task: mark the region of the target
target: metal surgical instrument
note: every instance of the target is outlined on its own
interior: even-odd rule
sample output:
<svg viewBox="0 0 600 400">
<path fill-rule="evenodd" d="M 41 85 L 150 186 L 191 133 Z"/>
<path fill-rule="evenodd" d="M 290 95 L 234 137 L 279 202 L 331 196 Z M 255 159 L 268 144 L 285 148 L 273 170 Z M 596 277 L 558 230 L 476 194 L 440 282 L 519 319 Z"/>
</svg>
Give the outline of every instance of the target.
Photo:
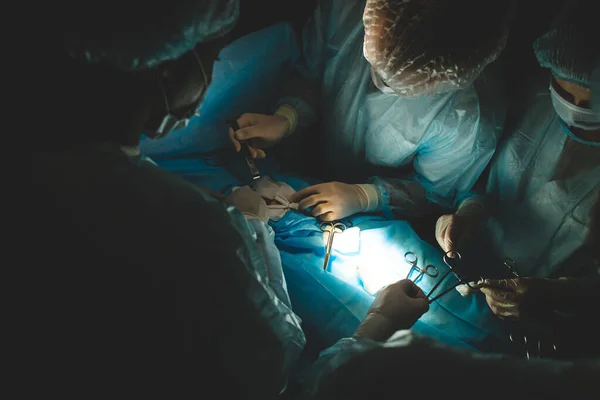
<svg viewBox="0 0 600 400">
<path fill-rule="evenodd" d="M 341 222 L 324 222 L 320 224 L 320 229 L 324 232 L 329 232 L 329 236 L 327 240 L 326 251 L 323 268 L 326 272 L 329 261 L 331 253 L 332 248 L 333 240 L 335 233 L 343 233 L 346 229 L 346 225 Z"/>
<path fill-rule="evenodd" d="M 422 268 L 418 267 L 418 259 L 417 255 L 413 252 L 409 251 L 404 254 L 404 258 L 407 263 L 411 265 L 411 267 L 407 275 L 406 279 L 408 279 L 413 271 L 414 270 L 419 272 L 415 279 L 412 281 L 415 282 L 425 274 L 432 278 L 437 277 L 439 273 L 438 268 L 433 265 L 429 264 Z"/>
<path fill-rule="evenodd" d="M 528 336 L 524 334 L 519 335 L 515 332 L 511 332 L 509 336 L 510 341 L 516 345 L 520 345 L 516 339 L 517 337 L 521 338 L 522 345 L 525 349 L 525 355 L 528 360 L 531 358 L 530 347 L 528 341 Z M 514 278 L 520 278 L 519 274 L 516 270 L 516 262 L 508 257 L 503 260 L 504 267 L 505 265 Z M 534 353 L 537 358 L 542 358 L 542 345 L 544 343 L 541 339 L 537 339 L 537 346 L 535 346 L 535 339 L 534 342 L 534 346 L 537 347 Z M 557 347 L 555 343 L 550 342 L 550 352 L 556 355 L 557 351 Z"/>
<path fill-rule="evenodd" d="M 261 177 L 260 173 L 252 156 L 250 152 L 249 143 L 245 141 L 240 142 L 241 146 L 241 150 L 244 155 L 247 164 L 254 180 L 258 179 Z M 239 125 L 236 120 L 228 120 L 227 122 L 233 130 L 234 132 L 240 129 Z"/>
<path fill-rule="evenodd" d="M 456 251 L 450 250 L 445 253 L 443 259 L 444 263 L 448 266 L 449 269 L 440 279 L 426 295 L 429 299 L 429 304 L 437 300 L 451 291 L 461 284 L 466 284 L 470 288 L 475 290 L 479 289 L 479 285 L 472 286 L 470 282 L 467 281 L 458 274 L 452 264 L 450 260 L 453 259 L 459 261 L 463 258 L 460 253 Z M 458 279 L 458 283 L 450 287 L 440 294 L 430 299 L 430 297 L 441 284 L 450 273 L 451 273 Z M 450 253 L 456 256 L 454 257 L 449 257 Z"/>
<path fill-rule="evenodd" d="M 503 261 L 503 264 L 508 268 L 510 272 L 514 277 L 518 278 L 521 276 L 517 273 L 516 268 L 516 262 L 513 260 L 509 258 L 505 258 Z"/>
</svg>

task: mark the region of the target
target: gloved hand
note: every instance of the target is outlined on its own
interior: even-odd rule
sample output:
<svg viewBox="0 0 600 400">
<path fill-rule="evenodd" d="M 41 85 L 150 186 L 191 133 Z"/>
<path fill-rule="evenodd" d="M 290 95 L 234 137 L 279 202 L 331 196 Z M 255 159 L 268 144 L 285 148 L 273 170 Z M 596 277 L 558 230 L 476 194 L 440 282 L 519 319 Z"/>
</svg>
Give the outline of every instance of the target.
<svg viewBox="0 0 600 400">
<path fill-rule="evenodd" d="M 480 291 L 485 294 L 487 303 L 494 314 L 502 319 L 518 319 L 533 312 L 536 305 L 544 303 L 545 294 L 544 287 L 545 279 L 529 278 L 515 278 L 511 279 L 506 279 L 494 280 L 486 279 L 480 283 Z"/>
<path fill-rule="evenodd" d="M 460 251 L 472 238 L 476 223 L 471 216 L 461 216 L 454 214 L 447 214 L 441 216 L 436 223 L 435 232 L 436 240 L 444 252 L 455 251 Z"/>
<path fill-rule="evenodd" d="M 303 211 L 310 207 L 314 207 L 311 214 L 323 221 L 331 221 L 338 220 L 351 215 L 365 211 L 368 205 L 368 199 L 366 194 L 360 186 L 338 182 L 329 182 L 310 186 L 295 193 L 288 199 L 292 203 L 299 203 L 298 209 Z"/>
<path fill-rule="evenodd" d="M 230 139 L 237 153 L 241 150 L 241 146 L 240 141 L 248 141 L 253 144 L 249 146 L 251 157 L 261 159 L 267 157 L 264 148 L 271 147 L 280 142 L 288 132 L 290 128 L 290 121 L 284 117 L 279 115 L 270 115 L 246 113 L 240 116 L 237 120 L 240 129 L 234 133 L 233 128 L 229 128 L 229 133 Z"/>
<path fill-rule="evenodd" d="M 455 214 L 442 215 L 436 222 L 435 232 L 436 240 L 444 252 L 454 251 L 461 251 L 464 246 L 471 240 L 474 234 L 485 217 L 485 209 L 479 202 L 466 200 L 459 208 Z"/>
<path fill-rule="evenodd" d="M 225 198 L 226 202 L 234 206 L 248 218 L 256 218 L 267 224 L 269 219 L 268 214 L 268 209 L 266 203 L 259 194 L 247 187 L 242 187 L 233 191 L 230 195 Z"/>
<path fill-rule="evenodd" d="M 370 307 L 365 318 L 361 323 L 353 337 L 360 338 L 366 338 L 378 341 L 385 341 L 398 330 L 410 328 L 429 308 L 429 302 L 422 290 L 410 280 L 404 279 L 390 285 L 382 289 L 377 295 Z"/>
</svg>

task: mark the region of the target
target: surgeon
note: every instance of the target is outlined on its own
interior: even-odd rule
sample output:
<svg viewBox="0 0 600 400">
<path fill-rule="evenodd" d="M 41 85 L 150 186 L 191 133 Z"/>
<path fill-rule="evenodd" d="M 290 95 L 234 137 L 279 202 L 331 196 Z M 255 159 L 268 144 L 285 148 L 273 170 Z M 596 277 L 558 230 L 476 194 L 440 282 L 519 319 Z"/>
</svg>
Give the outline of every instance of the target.
<svg viewBox="0 0 600 400">
<path fill-rule="evenodd" d="M 507 259 L 514 270 L 502 280 L 489 279 L 484 281 L 482 291 L 491 310 L 500 318 L 516 319 L 525 317 L 533 308 L 585 314 L 589 312 L 595 314 L 600 303 L 598 236 L 600 177 L 600 112 L 593 99 L 600 87 L 593 85 L 593 74 L 600 52 L 600 40 L 593 17 L 592 5 L 583 1 L 569 1 L 552 28 L 534 43 L 533 50 L 543 70 L 539 82 L 533 82 L 526 95 L 521 96 L 524 104 L 516 100 L 512 116 L 514 127 L 492 161 L 484 196 L 474 196 L 464 202 L 470 204 L 470 212 L 441 216 L 437 223 L 436 237 L 441 249 L 458 251 L 478 264 L 477 274 L 485 276 L 491 264 L 498 264 Z M 555 279 L 560 277 L 568 277 L 574 279 Z"/>
<path fill-rule="evenodd" d="M 238 119 L 240 130 L 230 133 L 232 143 L 239 152 L 242 142 L 247 140 L 255 157 L 264 158 L 266 149 L 294 135 L 307 135 L 319 117 L 322 121 L 319 130 L 311 145 L 315 154 L 319 148 L 324 151 L 328 182 L 309 187 L 296 193 L 291 200 L 326 222 L 362 212 L 381 212 L 388 217 L 419 216 L 429 211 L 432 203 L 455 210 L 493 155 L 503 122 L 505 105 L 499 65 L 487 76 L 481 72 L 500 55 L 508 36 L 507 21 L 511 2 L 450 1 L 324 0 L 319 2 L 313 18 L 304 29 L 304 60 L 273 115 L 245 114 Z M 314 160 L 314 154 L 304 154 L 304 158 Z"/>
<path fill-rule="evenodd" d="M 306 342 L 297 316 L 292 312 L 278 253 L 268 221 L 266 204 L 259 195 L 246 188 L 229 195 L 224 203 L 217 202 L 191 184 L 155 166 L 139 152 L 139 136 L 164 137 L 197 112 L 210 80 L 213 61 L 226 41 L 220 39 L 232 29 L 239 15 L 238 1 L 134 2 L 104 1 L 73 5 L 64 24 L 63 49 L 52 61 L 64 73 L 53 78 L 61 89 L 55 103 L 60 106 L 32 153 L 32 200 L 28 209 L 35 222 L 27 241 L 31 262 L 25 265 L 43 267 L 36 279 L 44 282 L 44 290 L 34 294 L 36 307 L 28 317 L 35 322 L 33 346 L 48 357 L 40 357 L 39 367 L 66 391 L 80 397 L 95 395 L 143 397 L 201 397 L 216 391 L 228 398 L 275 398 L 285 388 L 287 376 Z"/>
<path fill-rule="evenodd" d="M 528 360 L 496 355 L 475 354 L 468 351 L 454 349 L 407 331 L 429 307 L 425 294 L 410 280 L 401 280 L 388 286 L 377 295 L 366 316 L 352 337 L 344 338 L 321 354 L 309 375 L 307 391 L 312 399 L 390 399 L 404 396 L 447 397 L 454 393 L 461 398 L 523 399 L 554 398 L 590 398 L 598 389 L 597 377 L 600 370 L 600 365 L 597 360 L 572 362 L 566 361 Z"/>
</svg>

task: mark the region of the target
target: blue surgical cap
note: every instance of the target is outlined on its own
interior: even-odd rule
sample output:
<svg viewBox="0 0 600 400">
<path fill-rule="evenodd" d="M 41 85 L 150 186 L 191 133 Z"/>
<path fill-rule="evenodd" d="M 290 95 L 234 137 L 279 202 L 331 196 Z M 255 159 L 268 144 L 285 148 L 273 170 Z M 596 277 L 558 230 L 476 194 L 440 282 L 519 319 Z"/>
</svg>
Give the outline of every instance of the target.
<svg viewBox="0 0 600 400">
<path fill-rule="evenodd" d="M 600 36 L 598 32 L 597 23 L 592 16 L 597 16 L 593 2 L 579 1 L 570 1 L 566 5 L 549 31 L 536 40 L 533 47 L 537 58 L 542 67 L 549 68 L 556 77 L 590 89 L 592 76 L 595 65 L 596 58 L 600 50 Z"/>
<path fill-rule="evenodd" d="M 86 63 L 107 65 L 128 71 L 151 68 L 167 60 L 175 59 L 194 48 L 199 43 L 209 41 L 225 34 L 232 30 L 239 16 L 239 0 L 157 0 L 153 1 L 131 0 L 94 0 L 69 8 L 70 19 L 66 23 L 64 38 L 65 49 L 70 56 Z"/>
</svg>

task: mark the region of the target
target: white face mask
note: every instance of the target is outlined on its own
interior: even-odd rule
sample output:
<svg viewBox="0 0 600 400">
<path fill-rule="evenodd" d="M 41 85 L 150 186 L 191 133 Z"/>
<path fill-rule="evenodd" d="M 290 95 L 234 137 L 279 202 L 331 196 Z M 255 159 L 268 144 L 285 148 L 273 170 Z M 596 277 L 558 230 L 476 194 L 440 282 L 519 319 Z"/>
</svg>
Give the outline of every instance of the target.
<svg viewBox="0 0 600 400">
<path fill-rule="evenodd" d="M 600 129 L 600 114 L 594 113 L 592 110 L 580 107 L 573 104 L 565 99 L 556 91 L 551 84 L 550 89 L 551 97 L 554 108 L 558 116 L 564 121 L 566 125 L 582 129 L 583 130 L 593 130 Z"/>
<path fill-rule="evenodd" d="M 391 88 L 386 85 L 385 84 L 379 75 L 375 72 L 373 68 L 372 67 L 370 68 L 371 74 L 371 78 L 374 84 L 382 93 L 387 94 L 395 94 L 395 91 Z"/>
</svg>

